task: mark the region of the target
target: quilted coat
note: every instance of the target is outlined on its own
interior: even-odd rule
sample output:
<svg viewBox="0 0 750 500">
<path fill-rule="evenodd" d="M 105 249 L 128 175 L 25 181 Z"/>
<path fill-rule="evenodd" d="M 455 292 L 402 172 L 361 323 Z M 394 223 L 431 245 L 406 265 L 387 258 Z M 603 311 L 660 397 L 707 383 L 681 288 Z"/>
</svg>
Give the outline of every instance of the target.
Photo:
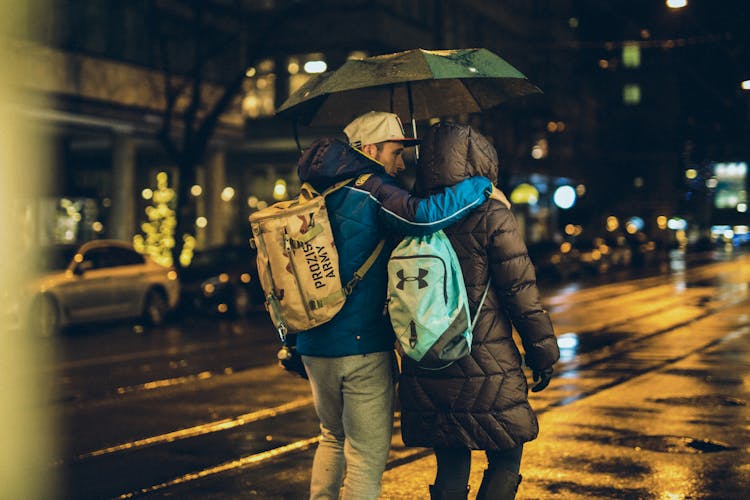
<svg viewBox="0 0 750 500">
<path fill-rule="evenodd" d="M 512 335 L 512 325 L 518 331 L 525 353 L 526 364 L 534 370 L 551 367 L 559 359 L 559 351 L 550 318 L 541 305 L 533 266 L 511 211 L 495 200 L 489 200 L 468 216 L 445 229 L 459 259 L 467 289 L 472 317 L 490 277 L 491 285 L 474 330 L 471 354 L 444 369 L 433 371 L 420 369 L 408 358 L 404 358 L 399 388 L 403 440 L 407 446 L 500 450 L 510 448 L 534 439 L 538 433 L 538 422 L 528 400 L 528 384 L 522 368 L 522 357 Z M 438 123 L 429 130 L 423 141 L 415 188 L 418 194 L 432 192 L 480 174 L 497 183 L 498 163 L 496 150 L 485 138 L 468 126 L 449 123 Z"/>
</svg>

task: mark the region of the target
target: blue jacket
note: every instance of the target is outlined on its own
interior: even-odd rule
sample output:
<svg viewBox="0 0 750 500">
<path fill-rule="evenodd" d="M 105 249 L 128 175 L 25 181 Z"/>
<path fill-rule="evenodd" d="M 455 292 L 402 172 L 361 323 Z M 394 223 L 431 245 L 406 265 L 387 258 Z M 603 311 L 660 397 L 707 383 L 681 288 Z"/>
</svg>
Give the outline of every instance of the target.
<svg viewBox="0 0 750 500">
<path fill-rule="evenodd" d="M 349 178 L 355 179 L 345 187 L 327 196 L 326 204 L 339 256 L 340 275 L 344 283 L 349 281 L 357 269 L 365 262 L 381 239 L 390 240 L 364 278 L 354 289 L 341 310 L 331 321 L 307 331 L 299 333 L 296 342 L 298 353 L 311 356 L 335 357 L 393 350 L 394 336 L 388 319 L 384 312 L 387 280 L 386 269 L 389 256 L 394 244 L 404 235 L 430 234 L 460 219 L 487 200 L 492 189 L 492 183 L 485 177 L 469 178 L 428 198 L 415 197 L 398 185 L 397 181 L 386 173 L 382 165 L 343 142 L 333 139 L 321 139 L 307 149 L 298 164 L 298 173 L 302 182 L 308 182 L 319 192 L 339 181 Z"/>
</svg>

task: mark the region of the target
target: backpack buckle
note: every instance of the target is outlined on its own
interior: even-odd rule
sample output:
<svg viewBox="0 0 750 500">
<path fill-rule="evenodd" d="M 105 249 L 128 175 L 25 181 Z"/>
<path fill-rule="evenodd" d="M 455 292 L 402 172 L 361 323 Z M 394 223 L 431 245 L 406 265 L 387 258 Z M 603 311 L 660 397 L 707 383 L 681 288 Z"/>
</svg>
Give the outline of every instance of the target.
<svg viewBox="0 0 750 500">
<path fill-rule="evenodd" d="M 277 332 L 279 336 L 282 343 L 286 342 L 286 338 L 288 331 L 288 330 L 286 326 L 283 322 L 279 324 L 277 328 Z"/>
<path fill-rule="evenodd" d="M 358 283 L 358 282 L 362 280 L 362 276 L 355 272 L 352 279 L 344 286 L 344 291 L 346 296 L 349 296 L 352 292 L 354 288 Z"/>
</svg>

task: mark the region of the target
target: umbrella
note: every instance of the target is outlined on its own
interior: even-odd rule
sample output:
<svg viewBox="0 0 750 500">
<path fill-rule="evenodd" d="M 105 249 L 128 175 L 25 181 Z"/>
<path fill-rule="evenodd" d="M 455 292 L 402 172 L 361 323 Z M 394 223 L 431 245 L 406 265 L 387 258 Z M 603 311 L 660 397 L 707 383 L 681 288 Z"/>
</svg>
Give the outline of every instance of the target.
<svg viewBox="0 0 750 500">
<path fill-rule="evenodd" d="M 415 121 L 434 117 L 484 111 L 515 97 L 541 92 L 539 88 L 529 82 L 523 74 L 499 56 L 486 49 L 467 49 L 431 51 L 419 49 L 355 60 L 348 60 L 338 70 L 315 76 L 289 97 L 278 110 L 278 115 L 292 117 L 306 125 L 343 125 L 369 110 L 390 111 L 403 117 L 409 116 L 415 129 Z"/>
</svg>

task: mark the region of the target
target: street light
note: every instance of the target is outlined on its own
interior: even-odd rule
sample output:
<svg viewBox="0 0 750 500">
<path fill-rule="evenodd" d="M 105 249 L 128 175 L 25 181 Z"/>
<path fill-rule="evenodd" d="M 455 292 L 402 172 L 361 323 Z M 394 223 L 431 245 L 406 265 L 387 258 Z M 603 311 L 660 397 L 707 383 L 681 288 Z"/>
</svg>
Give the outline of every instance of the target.
<svg viewBox="0 0 750 500">
<path fill-rule="evenodd" d="M 669 8 L 676 9 L 686 7 L 687 3 L 687 0 L 666 0 L 666 4 Z"/>
<path fill-rule="evenodd" d="M 326 71 L 328 65 L 324 61 L 320 60 L 312 60 L 306 62 L 303 67 L 304 71 L 311 74 L 318 73 L 322 73 Z"/>
<path fill-rule="evenodd" d="M 564 185 L 557 188 L 554 192 L 553 197 L 553 201 L 559 208 L 564 209 L 568 209 L 572 207 L 575 203 L 576 199 L 576 194 L 575 189 L 568 185 Z"/>
</svg>

